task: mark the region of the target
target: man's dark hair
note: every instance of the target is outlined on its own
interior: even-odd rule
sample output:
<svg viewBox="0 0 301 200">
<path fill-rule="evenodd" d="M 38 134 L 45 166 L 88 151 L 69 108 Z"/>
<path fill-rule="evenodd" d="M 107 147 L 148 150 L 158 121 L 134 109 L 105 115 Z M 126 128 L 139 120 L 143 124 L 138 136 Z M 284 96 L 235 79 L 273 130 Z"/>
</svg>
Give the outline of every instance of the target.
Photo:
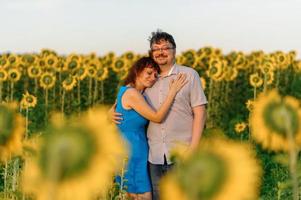
<svg viewBox="0 0 301 200">
<path fill-rule="evenodd" d="M 151 35 L 148 40 L 150 41 L 150 49 L 152 45 L 152 44 L 156 43 L 160 43 L 161 40 L 163 40 L 167 41 L 172 44 L 174 48 L 176 48 L 176 44 L 174 40 L 173 36 L 167 33 L 162 31 L 163 30 L 158 29 L 156 32 L 152 32 Z"/>
</svg>

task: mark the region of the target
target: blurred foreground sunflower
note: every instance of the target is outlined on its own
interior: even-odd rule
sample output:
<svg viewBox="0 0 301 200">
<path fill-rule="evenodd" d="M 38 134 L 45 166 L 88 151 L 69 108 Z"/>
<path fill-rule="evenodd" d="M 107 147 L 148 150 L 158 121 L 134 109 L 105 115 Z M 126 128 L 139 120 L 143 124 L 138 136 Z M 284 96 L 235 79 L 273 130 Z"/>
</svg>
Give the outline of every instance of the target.
<svg viewBox="0 0 301 200">
<path fill-rule="evenodd" d="M 0 162 L 3 161 L 7 161 L 12 156 L 16 154 L 20 154 L 22 150 L 22 139 L 24 135 L 25 131 L 24 120 L 21 115 L 18 114 L 15 109 L 15 106 L 11 104 L 0 104 Z"/>
<path fill-rule="evenodd" d="M 293 139 L 295 144 L 300 147 L 301 143 L 301 110 L 300 105 L 298 100 L 294 98 L 289 96 L 285 97 L 281 97 L 275 89 L 266 94 L 261 94 L 258 98 L 254 103 L 254 108 L 251 114 L 250 121 L 251 133 L 253 137 L 257 142 L 261 144 L 263 148 L 272 150 L 277 151 L 282 150 L 286 151 L 290 149 L 289 148 L 288 134 L 293 134 Z"/>
<path fill-rule="evenodd" d="M 47 199 L 64 200 L 68 199 L 77 200 L 85 200 L 94 199 L 98 196 L 104 195 L 108 188 L 115 172 L 118 171 L 123 159 L 126 155 L 126 149 L 122 140 L 117 133 L 115 126 L 107 121 L 107 111 L 102 108 L 96 108 L 90 110 L 80 118 L 71 120 L 60 123 L 54 123 L 60 126 L 53 126 L 48 127 L 38 149 L 35 157 L 30 158 L 26 158 L 27 162 L 24 171 L 23 180 L 23 191 L 33 194 L 40 200 Z"/>
<path fill-rule="evenodd" d="M 254 153 L 249 146 L 242 144 L 216 138 L 215 139 L 204 142 L 197 151 L 187 156 L 183 156 L 168 175 L 162 178 L 160 185 L 160 193 L 162 200 L 217 200 L 228 200 L 257 199 L 260 184 L 261 170 Z"/>
</svg>

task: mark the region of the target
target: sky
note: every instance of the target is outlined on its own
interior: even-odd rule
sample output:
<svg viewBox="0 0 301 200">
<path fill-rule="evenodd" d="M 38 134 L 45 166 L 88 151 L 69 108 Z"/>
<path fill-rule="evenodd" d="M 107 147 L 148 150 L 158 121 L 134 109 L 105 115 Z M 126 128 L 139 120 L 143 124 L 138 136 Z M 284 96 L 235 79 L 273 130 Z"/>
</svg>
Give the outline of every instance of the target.
<svg viewBox="0 0 301 200">
<path fill-rule="evenodd" d="M 295 50 L 301 54 L 301 0 L 160 0 L 48 0 L 0 0 L 0 17 L 1 21 L 0 30 L 0 53 L 9 51 L 19 53 L 38 52 L 43 48 L 50 48 L 61 54 L 74 53 L 86 53 L 95 52 L 100 55 L 113 51 L 117 54 L 121 54 L 126 51 L 133 51 L 137 53 L 146 53 L 149 48 L 148 38 L 153 31 L 160 29 L 173 35 L 176 41 L 178 53 L 190 49 L 198 49 L 205 46 L 211 46 L 219 48 L 226 53 L 233 50 L 243 51 L 247 53 L 253 50 L 262 50 L 269 52 L 280 50 L 286 51 Z"/>
</svg>

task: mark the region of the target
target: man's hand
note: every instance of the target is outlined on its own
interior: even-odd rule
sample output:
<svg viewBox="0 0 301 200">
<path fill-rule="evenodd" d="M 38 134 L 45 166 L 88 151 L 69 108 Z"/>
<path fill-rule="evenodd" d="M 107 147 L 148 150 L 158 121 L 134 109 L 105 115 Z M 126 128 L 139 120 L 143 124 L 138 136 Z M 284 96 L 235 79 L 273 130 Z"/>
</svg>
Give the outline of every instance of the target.
<svg viewBox="0 0 301 200">
<path fill-rule="evenodd" d="M 121 121 L 123 120 L 122 115 L 122 114 L 115 111 L 116 107 L 116 102 L 115 102 L 108 112 L 108 117 L 109 121 L 110 121 L 116 124 L 121 124 L 120 120 Z"/>
</svg>

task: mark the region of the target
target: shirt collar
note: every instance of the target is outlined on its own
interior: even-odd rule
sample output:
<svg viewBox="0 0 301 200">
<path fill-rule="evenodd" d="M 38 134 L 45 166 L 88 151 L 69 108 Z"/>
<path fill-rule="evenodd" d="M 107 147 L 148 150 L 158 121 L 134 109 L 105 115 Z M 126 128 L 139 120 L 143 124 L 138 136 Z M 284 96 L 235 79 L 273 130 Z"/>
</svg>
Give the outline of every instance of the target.
<svg viewBox="0 0 301 200">
<path fill-rule="evenodd" d="M 179 73 L 178 67 L 176 63 L 171 67 L 171 68 L 167 75 L 164 77 L 167 77 L 171 75 L 175 75 Z"/>
</svg>

